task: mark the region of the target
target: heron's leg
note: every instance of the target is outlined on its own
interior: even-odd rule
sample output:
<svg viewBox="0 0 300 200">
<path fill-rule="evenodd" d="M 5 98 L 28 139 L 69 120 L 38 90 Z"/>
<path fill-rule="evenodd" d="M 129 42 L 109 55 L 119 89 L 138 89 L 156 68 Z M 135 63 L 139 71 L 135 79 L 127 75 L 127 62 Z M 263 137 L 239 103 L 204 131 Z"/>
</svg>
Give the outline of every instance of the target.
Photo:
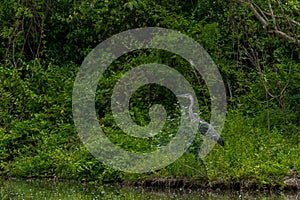
<svg viewBox="0 0 300 200">
<path fill-rule="evenodd" d="M 198 158 L 202 165 L 204 169 L 204 174 L 202 175 L 204 175 L 206 180 L 208 181 L 208 174 L 206 166 L 204 160 L 204 155 L 206 155 L 206 153 L 208 150 L 208 140 L 205 138 L 203 138 L 203 141 L 201 146 L 200 147 L 198 154 Z M 204 137 L 203 135 L 202 137 Z"/>
<path fill-rule="evenodd" d="M 204 178 L 205 176 L 205 180 L 207 181 L 208 184 L 209 177 L 208 179 L 208 174 L 204 160 L 200 157 L 198 157 L 198 158 L 202 165 L 204 170 L 202 171 L 204 171 L 203 176 Z"/>
</svg>

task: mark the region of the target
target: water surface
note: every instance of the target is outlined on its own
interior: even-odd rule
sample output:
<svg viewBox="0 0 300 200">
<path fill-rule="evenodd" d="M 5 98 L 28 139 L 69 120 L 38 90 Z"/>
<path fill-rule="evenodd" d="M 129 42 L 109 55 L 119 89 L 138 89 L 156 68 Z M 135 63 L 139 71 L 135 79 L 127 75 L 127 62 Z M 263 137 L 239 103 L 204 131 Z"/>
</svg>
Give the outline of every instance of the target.
<svg viewBox="0 0 300 200">
<path fill-rule="evenodd" d="M 286 194 L 281 192 L 273 193 L 258 193 L 234 191 L 217 191 L 211 192 L 200 190 L 182 189 L 180 188 L 176 189 L 148 188 L 110 185 L 92 184 L 70 181 L 58 181 L 35 179 L 28 180 L 18 179 L 12 179 L 10 180 L 2 180 L 0 186 L 0 200 L 6 200 L 10 199 L 17 200 L 21 199 L 58 200 L 85 200 L 108 199 L 126 199 L 130 200 L 139 199 L 151 199 L 155 200 L 162 199 L 162 200 L 169 199 L 188 199 L 219 200 L 256 199 L 272 200 L 291 199 L 300 199 L 300 193 Z"/>
</svg>

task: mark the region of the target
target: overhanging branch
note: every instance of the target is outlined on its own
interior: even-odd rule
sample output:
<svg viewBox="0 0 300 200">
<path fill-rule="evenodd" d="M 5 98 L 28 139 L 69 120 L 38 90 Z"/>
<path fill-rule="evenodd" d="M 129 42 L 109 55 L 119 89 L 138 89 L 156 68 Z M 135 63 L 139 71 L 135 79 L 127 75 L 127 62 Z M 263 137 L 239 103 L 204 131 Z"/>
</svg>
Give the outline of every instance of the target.
<svg viewBox="0 0 300 200">
<path fill-rule="evenodd" d="M 286 17 L 281 16 L 280 18 L 276 16 L 269 0 L 267 2 L 269 10 L 269 12 L 262 11 L 262 9 L 251 1 L 249 0 L 238 0 L 236 1 L 240 3 L 249 6 L 250 9 L 258 20 L 259 20 L 262 25 L 262 27 L 266 33 L 268 33 L 276 35 L 276 36 L 285 40 L 290 41 L 297 45 L 300 49 L 300 40 L 293 36 L 288 31 L 280 30 L 280 29 L 277 25 L 277 19 L 283 19 L 287 21 L 287 23 L 294 24 L 296 27 L 296 29 L 299 29 L 299 24 L 300 23 L 295 20 L 291 20 Z M 267 17 L 267 16 L 271 17 L 271 20 L 274 26 L 274 30 L 270 28 L 270 23 Z M 291 33 L 295 36 L 296 34 Z"/>
</svg>

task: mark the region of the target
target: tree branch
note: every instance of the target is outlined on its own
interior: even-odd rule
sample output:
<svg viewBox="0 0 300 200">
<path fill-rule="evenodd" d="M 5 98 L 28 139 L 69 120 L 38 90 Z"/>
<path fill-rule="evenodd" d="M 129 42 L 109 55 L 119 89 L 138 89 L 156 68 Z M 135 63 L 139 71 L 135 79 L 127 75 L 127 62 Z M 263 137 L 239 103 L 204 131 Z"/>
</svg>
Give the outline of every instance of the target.
<svg viewBox="0 0 300 200">
<path fill-rule="evenodd" d="M 273 23 L 275 27 L 275 30 L 279 29 L 277 28 L 276 19 L 274 15 L 274 13 L 271 5 L 270 0 L 268 0 L 268 5 L 270 12 Z"/>
<path fill-rule="evenodd" d="M 296 25 L 297 27 L 298 25 L 300 29 L 300 23 L 296 21 L 291 19 L 292 20 L 288 20 L 289 22 Z M 280 19 L 286 19 L 286 17 L 282 16 L 275 15 L 274 14 L 275 18 Z M 265 11 L 263 11 L 265 15 L 271 16 L 271 14 Z"/>
<path fill-rule="evenodd" d="M 286 40 L 290 40 L 294 43 L 300 48 L 300 40 L 298 40 L 295 38 L 279 30 L 269 30 L 266 32 L 273 34 L 274 34 L 281 38 Z"/>
<path fill-rule="evenodd" d="M 271 5 L 270 0 L 267 1 L 268 7 L 270 12 L 269 13 L 261 10 L 261 9 L 250 0 L 235 0 L 238 2 L 245 5 L 249 6 L 250 9 L 258 20 L 261 22 L 262 26 L 262 27 L 266 33 L 274 34 L 280 38 L 281 38 L 285 40 L 291 41 L 295 44 L 300 48 L 300 40 L 295 37 L 291 36 L 289 33 L 279 29 L 278 25 L 276 21 L 279 17 L 277 17 L 274 13 L 273 9 Z M 296 25 L 297 25 L 298 28 L 300 25 L 298 21 L 292 20 L 287 19 L 287 17 L 281 17 L 279 18 L 284 18 L 288 23 L 292 23 Z M 270 29 L 269 26 L 269 21 L 266 15 L 270 16 L 274 25 L 275 29 Z"/>
</svg>

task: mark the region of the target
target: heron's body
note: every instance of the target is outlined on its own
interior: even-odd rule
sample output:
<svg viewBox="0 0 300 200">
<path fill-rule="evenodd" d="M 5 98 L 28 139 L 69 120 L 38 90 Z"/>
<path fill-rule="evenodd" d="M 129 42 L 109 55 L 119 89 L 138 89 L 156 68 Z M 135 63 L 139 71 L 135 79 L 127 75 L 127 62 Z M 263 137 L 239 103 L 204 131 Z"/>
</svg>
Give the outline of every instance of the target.
<svg viewBox="0 0 300 200">
<path fill-rule="evenodd" d="M 217 142 L 222 146 L 224 146 L 224 142 L 213 126 L 204 120 L 200 118 L 198 118 L 194 115 L 193 111 L 194 99 L 192 95 L 188 93 L 186 94 L 178 95 L 176 96 L 190 99 L 189 111 L 189 115 L 192 121 L 197 122 L 199 122 L 198 129 L 201 133 L 203 135 L 209 139 L 213 140 Z"/>
</svg>

